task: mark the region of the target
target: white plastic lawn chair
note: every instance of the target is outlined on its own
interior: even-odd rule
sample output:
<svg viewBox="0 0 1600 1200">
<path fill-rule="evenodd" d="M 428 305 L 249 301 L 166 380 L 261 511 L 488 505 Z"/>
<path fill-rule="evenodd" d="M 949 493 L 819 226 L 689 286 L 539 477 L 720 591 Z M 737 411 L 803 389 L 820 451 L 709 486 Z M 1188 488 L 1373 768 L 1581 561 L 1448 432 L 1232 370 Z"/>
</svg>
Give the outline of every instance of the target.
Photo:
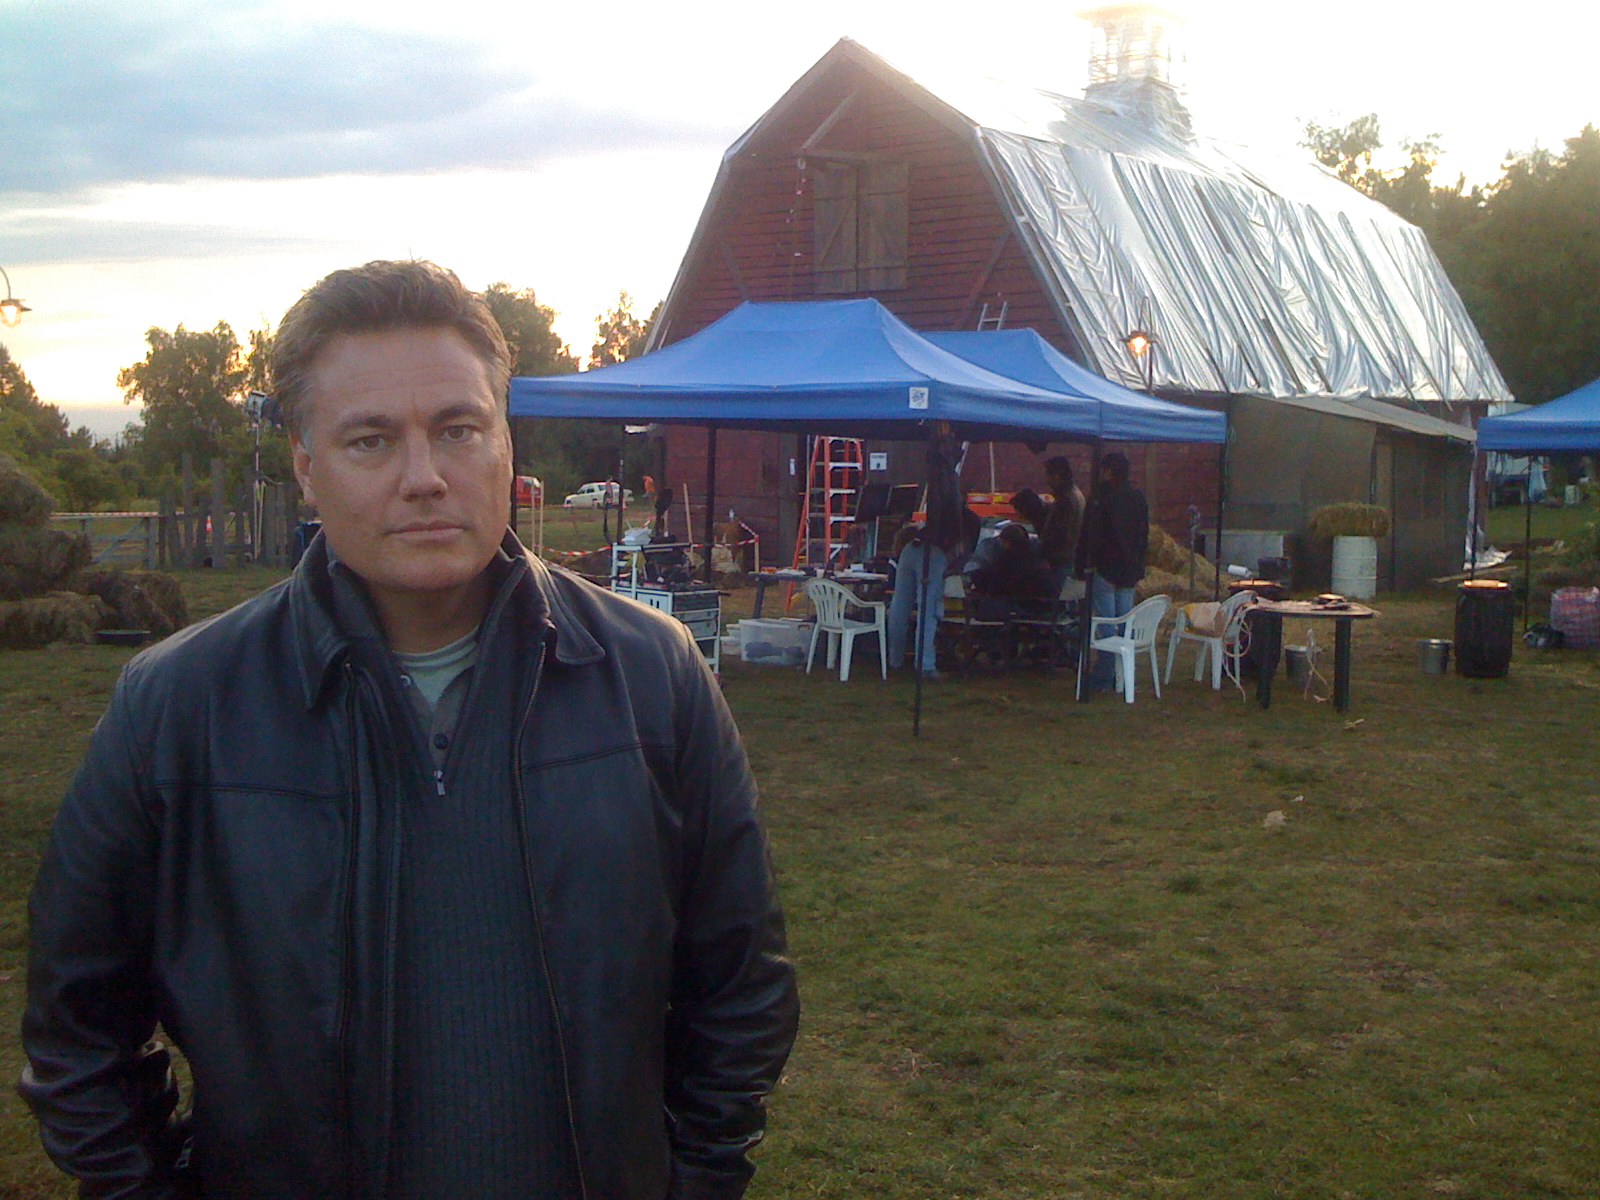
<svg viewBox="0 0 1600 1200">
<path fill-rule="evenodd" d="M 827 635 L 827 666 L 831 669 L 838 659 L 841 681 L 848 681 L 855 637 L 875 632 L 878 636 L 882 678 L 887 679 L 886 617 L 887 607 L 883 602 L 863 602 L 843 586 L 826 579 L 810 579 L 805 582 L 805 591 L 815 610 L 816 618 L 807 655 L 807 673 L 811 673 L 819 636 Z M 851 617 L 850 612 L 866 613 L 868 618 Z"/>
<path fill-rule="evenodd" d="M 1091 619 L 1089 649 L 1115 655 L 1116 685 L 1129 705 L 1134 702 L 1137 655 L 1143 650 L 1148 653 L 1155 692 L 1159 700 L 1161 693 L 1161 682 L 1156 649 L 1158 627 L 1170 608 L 1170 596 L 1156 595 L 1145 600 L 1121 617 L 1095 617 Z M 1097 631 L 1122 626 L 1123 632 L 1102 634 Z"/>
<path fill-rule="evenodd" d="M 1213 690 L 1220 690 L 1224 674 L 1242 689 L 1240 666 L 1244 642 L 1244 624 L 1248 607 L 1255 602 L 1256 595 L 1252 590 L 1242 590 L 1229 597 L 1220 607 L 1221 633 L 1203 632 L 1190 626 L 1185 609 L 1178 610 L 1168 644 L 1165 680 L 1169 685 L 1177 651 L 1181 642 L 1189 641 L 1198 644 L 1194 678 L 1199 681 L 1209 660 Z"/>
</svg>

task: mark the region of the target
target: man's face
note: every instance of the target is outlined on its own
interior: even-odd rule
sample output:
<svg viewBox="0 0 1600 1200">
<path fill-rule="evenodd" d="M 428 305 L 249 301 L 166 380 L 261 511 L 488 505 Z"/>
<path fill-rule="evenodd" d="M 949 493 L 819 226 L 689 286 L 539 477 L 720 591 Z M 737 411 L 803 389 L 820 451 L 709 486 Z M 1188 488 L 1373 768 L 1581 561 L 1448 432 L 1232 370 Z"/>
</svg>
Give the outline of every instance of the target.
<svg viewBox="0 0 1600 1200">
<path fill-rule="evenodd" d="M 308 501 L 316 505 L 333 552 L 366 583 L 381 608 L 387 600 L 457 592 L 472 585 L 492 558 L 507 528 L 512 465 L 510 437 L 499 398 L 491 390 L 487 367 L 454 329 L 402 329 L 335 337 L 313 362 L 301 434 L 293 440 L 295 474 Z"/>
</svg>

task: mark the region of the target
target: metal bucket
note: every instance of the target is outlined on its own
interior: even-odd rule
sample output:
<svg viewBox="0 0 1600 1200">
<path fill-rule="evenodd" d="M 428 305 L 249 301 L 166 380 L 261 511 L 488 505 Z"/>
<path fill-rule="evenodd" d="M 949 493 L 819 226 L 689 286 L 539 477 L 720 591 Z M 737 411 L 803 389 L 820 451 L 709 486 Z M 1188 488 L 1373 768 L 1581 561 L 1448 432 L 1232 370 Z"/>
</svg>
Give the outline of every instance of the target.
<svg viewBox="0 0 1600 1200">
<path fill-rule="evenodd" d="M 1290 683 L 1305 685 L 1310 676 L 1311 668 L 1309 647 L 1302 645 L 1286 645 L 1284 650 L 1286 673 Z"/>
<path fill-rule="evenodd" d="M 1443 675 L 1448 673 L 1452 642 L 1447 639 L 1420 639 L 1418 645 L 1420 666 L 1425 673 L 1433 675 Z"/>
</svg>

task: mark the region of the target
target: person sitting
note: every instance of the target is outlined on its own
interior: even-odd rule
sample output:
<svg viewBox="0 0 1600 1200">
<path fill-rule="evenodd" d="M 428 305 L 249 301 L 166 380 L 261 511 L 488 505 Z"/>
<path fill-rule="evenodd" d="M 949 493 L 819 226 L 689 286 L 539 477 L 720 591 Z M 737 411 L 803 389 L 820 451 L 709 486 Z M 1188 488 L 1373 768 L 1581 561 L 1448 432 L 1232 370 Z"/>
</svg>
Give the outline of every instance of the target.
<svg viewBox="0 0 1600 1200">
<path fill-rule="evenodd" d="M 1037 493 L 1026 487 L 1013 496 L 1012 503 L 1019 516 L 1031 524 L 1039 537 L 1039 549 L 1049 567 L 1058 590 L 1071 576 L 1076 565 L 1077 550 L 1086 504 L 1082 491 L 1075 485 L 1070 461 L 1063 456 L 1054 456 L 1045 463 L 1046 478 L 1052 494 L 1052 501 L 1048 506 Z"/>
<path fill-rule="evenodd" d="M 1025 527 L 1015 522 L 1004 522 L 985 546 L 982 562 L 970 573 L 975 615 L 987 620 L 1005 619 L 1048 603 L 1057 592 L 1050 570 Z"/>
</svg>

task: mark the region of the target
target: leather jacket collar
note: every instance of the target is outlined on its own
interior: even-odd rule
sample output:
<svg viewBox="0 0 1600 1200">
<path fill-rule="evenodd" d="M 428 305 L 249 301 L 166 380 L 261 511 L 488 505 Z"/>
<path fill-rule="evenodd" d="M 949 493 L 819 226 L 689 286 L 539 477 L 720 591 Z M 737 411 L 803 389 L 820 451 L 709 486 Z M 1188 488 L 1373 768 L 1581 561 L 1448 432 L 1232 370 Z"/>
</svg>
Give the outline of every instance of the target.
<svg viewBox="0 0 1600 1200">
<path fill-rule="evenodd" d="M 328 549 L 323 533 L 319 533 L 306 550 L 287 585 L 295 639 L 296 654 L 306 708 L 315 708 L 350 648 L 351 638 L 336 618 Z M 566 592 L 571 585 L 523 545 L 508 528 L 499 551 L 511 565 L 501 585 L 502 589 L 527 589 L 520 600 L 528 617 L 545 627 L 556 661 L 569 666 L 581 666 L 603 661 L 606 652 L 570 605 Z"/>
</svg>

